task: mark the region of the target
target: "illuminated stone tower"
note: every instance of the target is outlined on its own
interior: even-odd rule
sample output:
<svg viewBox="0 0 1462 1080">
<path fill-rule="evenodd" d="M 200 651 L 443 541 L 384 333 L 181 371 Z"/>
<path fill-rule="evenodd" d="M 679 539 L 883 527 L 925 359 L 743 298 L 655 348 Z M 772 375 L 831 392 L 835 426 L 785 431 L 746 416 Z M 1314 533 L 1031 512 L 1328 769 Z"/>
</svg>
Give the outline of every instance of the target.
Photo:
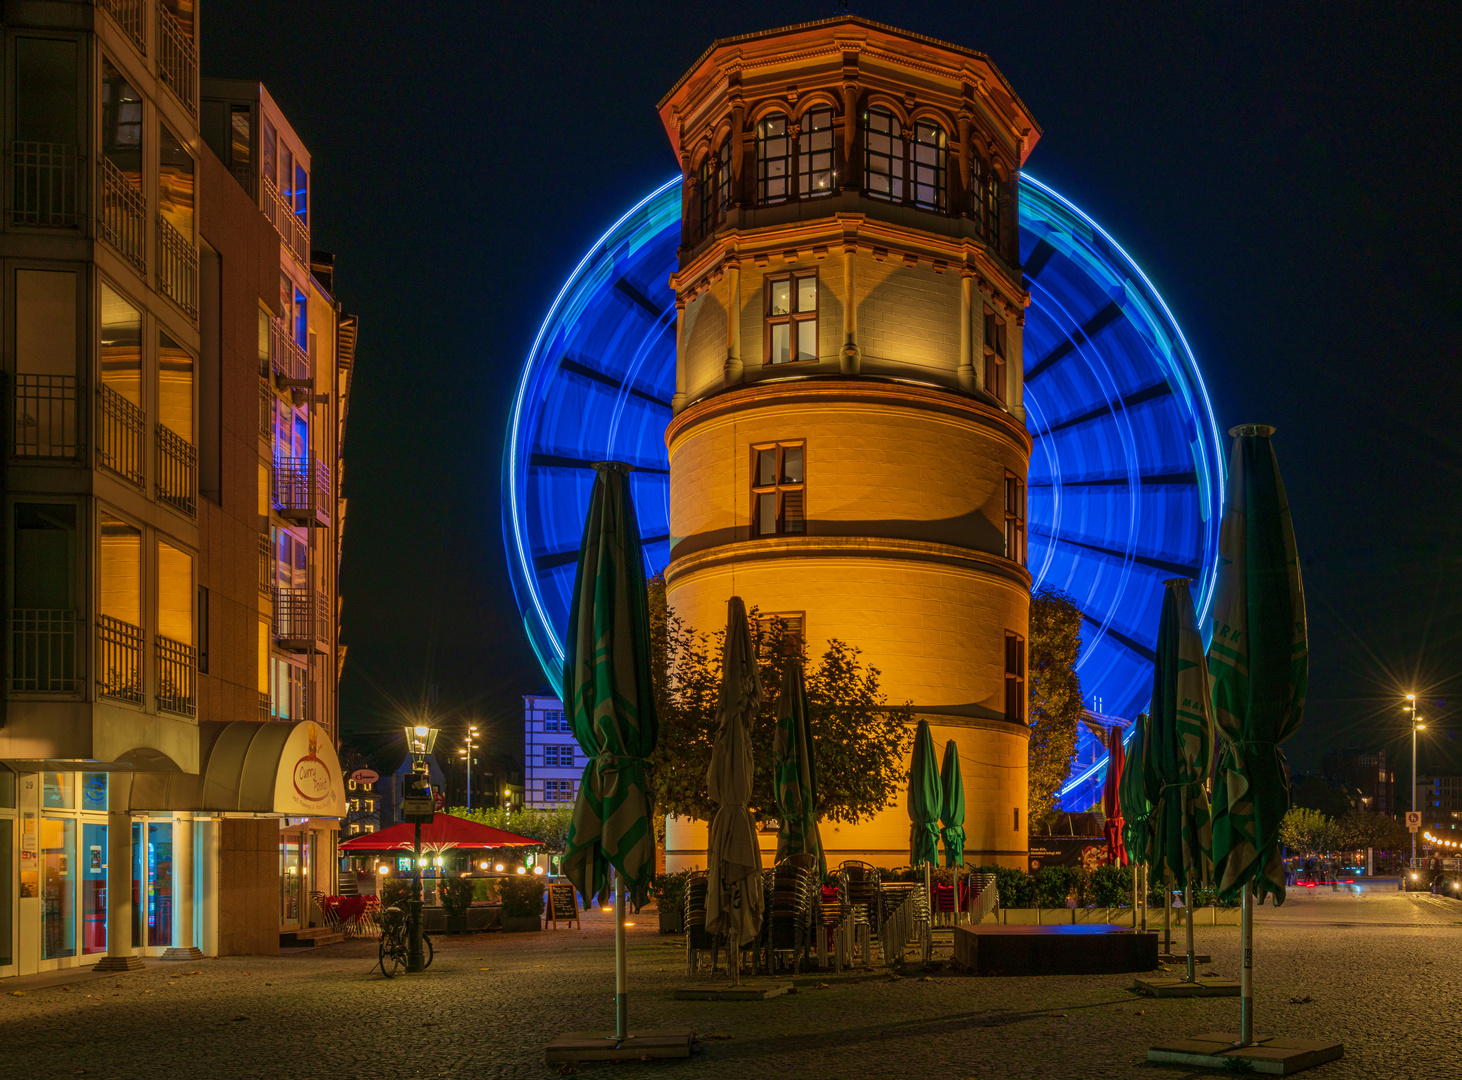
<svg viewBox="0 0 1462 1080">
<path fill-rule="evenodd" d="M 1022 406 L 1021 327 L 1027 298 L 1018 261 L 1019 171 L 1040 131 L 1008 83 L 983 54 L 855 17 L 843 17 L 717 41 L 660 103 L 660 114 L 685 176 L 679 269 L 671 279 L 678 305 L 676 389 L 669 428 L 671 559 L 666 572 L 670 604 L 693 627 L 719 628 L 733 592 L 803 634 L 813 657 L 834 637 L 856 644 L 879 670 L 891 702 L 910 701 L 933 725 L 937 743 L 957 739 L 967 789 L 967 860 L 1025 865 L 1028 746 L 1025 663 L 1030 577 L 1025 565 L 1025 484 L 1031 447 Z M 830 862 L 859 857 L 885 866 L 907 863 L 909 826 L 903 796 L 870 822 L 822 831 Z M 666 841 L 672 866 L 704 861 L 703 827 L 677 823 Z"/>
</svg>

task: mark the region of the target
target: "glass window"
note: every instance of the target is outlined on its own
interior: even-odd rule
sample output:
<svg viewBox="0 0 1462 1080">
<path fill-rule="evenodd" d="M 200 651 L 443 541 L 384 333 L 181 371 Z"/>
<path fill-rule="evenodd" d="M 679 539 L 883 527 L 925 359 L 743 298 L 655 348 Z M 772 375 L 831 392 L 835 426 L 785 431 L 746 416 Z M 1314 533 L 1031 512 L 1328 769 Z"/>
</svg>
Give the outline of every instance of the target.
<svg viewBox="0 0 1462 1080">
<path fill-rule="evenodd" d="M 1007 472 L 1005 479 L 1004 508 L 1006 557 L 1024 565 L 1026 560 L 1025 483 L 1013 473 Z"/>
<path fill-rule="evenodd" d="M 143 99 L 116 70 L 109 61 L 104 59 L 102 69 L 102 153 L 105 160 L 120 173 L 137 191 L 142 191 Z"/>
<path fill-rule="evenodd" d="M 71 154 L 75 153 L 78 140 L 77 109 L 77 42 L 69 40 L 23 38 L 16 39 L 16 106 L 15 111 L 16 139 L 20 141 L 64 146 Z"/>
<path fill-rule="evenodd" d="M 970 152 L 970 171 L 968 187 L 969 211 L 977 235 L 984 236 L 986 233 L 984 212 L 986 196 L 985 188 L 991 175 L 988 164 L 978 152 Z"/>
<path fill-rule="evenodd" d="M 773 365 L 797 361 L 815 361 L 818 357 L 817 326 L 817 279 L 814 273 L 767 280 L 765 361 Z"/>
<path fill-rule="evenodd" d="M 813 198 L 831 194 L 835 188 L 833 115 L 831 109 L 813 109 L 803 116 L 797 145 L 798 153 L 798 195 L 803 198 Z"/>
<path fill-rule="evenodd" d="M 108 809 L 108 774 L 103 772 L 82 773 L 82 788 L 81 809 L 89 811 L 104 811 Z"/>
<path fill-rule="evenodd" d="M 159 125 L 159 209 L 163 219 L 188 241 L 192 241 L 194 233 L 195 177 L 195 163 L 185 147 L 166 127 Z"/>
<path fill-rule="evenodd" d="M 103 512 L 100 523 L 100 600 L 98 607 L 101 614 L 135 626 L 140 625 L 140 554 L 141 531 L 129 524 Z"/>
<path fill-rule="evenodd" d="M 261 120 L 261 136 L 260 151 L 262 176 L 272 185 L 277 184 L 277 139 L 275 131 L 271 123 L 266 118 Z"/>
<path fill-rule="evenodd" d="M 783 114 L 774 114 L 761 121 L 757 128 L 757 201 L 760 206 L 785 202 L 789 194 L 791 143 L 787 129 L 787 117 Z"/>
<path fill-rule="evenodd" d="M 805 448 L 802 442 L 753 447 L 754 471 L 752 494 L 753 536 L 785 535 L 805 533 Z"/>
<path fill-rule="evenodd" d="M 756 633 L 756 646 L 758 656 L 764 659 L 778 654 L 795 655 L 800 651 L 805 641 L 805 612 L 761 615 L 757 618 Z"/>
<path fill-rule="evenodd" d="M 159 384 L 158 418 L 160 423 L 189 443 L 194 443 L 194 392 L 195 364 L 193 356 L 164 333 L 159 332 L 158 376 Z"/>
<path fill-rule="evenodd" d="M 102 382 L 135 406 L 141 407 L 142 332 L 140 311 L 103 281 L 100 290 L 100 362 Z"/>
<path fill-rule="evenodd" d="M 0 966 L 7 966 L 14 962 L 13 941 L 13 905 L 12 890 L 9 883 L 14 879 L 13 829 L 8 818 L 0 822 L 0 880 L 6 884 L 0 890 Z M 0 788 L 4 787 L 4 777 L 9 771 L 0 765 Z M 9 804 L 0 797 L 0 805 L 13 805 L 13 798 Z M 23 882 L 20 895 L 25 895 Z M 13 785 L 13 773 L 9 775 Z"/>
<path fill-rule="evenodd" d="M 47 808 L 75 809 L 73 786 L 74 774 L 63 772 L 43 772 L 43 806 Z"/>
<path fill-rule="evenodd" d="M 134 944 L 141 944 L 145 941 L 148 946 L 171 946 L 173 942 L 172 924 L 173 920 L 174 887 L 172 860 L 172 822 L 147 822 L 146 868 L 147 893 L 146 904 L 146 937 L 134 936 Z"/>
<path fill-rule="evenodd" d="M 230 165 L 232 173 L 244 185 L 250 196 L 254 196 L 254 188 L 252 171 L 251 111 L 249 105 L 235 105 L 230 107 Z"/>
<path fill-rule="evenodd" d="M 76 820 L 69 818 L 43 817 L 41 821 L 42 921 L 42 959 L 51 959 L 74 956 L 76 951 L 75 901 L 76 877 Z"/>
<path fill-rule="evenodd" d="M 714 197 L 715 171 L 712 159 L 708 156 L 701 164 L 698 170 L 695 188 L 695 196 L 698 202 L 700 231 L 699 235 L 703 237 L 710 234 L 715 222 L 715 206 Z"/>
<path fill-rule="evenodd" d="M 722 143 L 718 152 L 718 173 L 717 198 L 718 220 L 724 220 L 730 201 L 731 179 L 731 142 L 729 138 Z"/>
<path fill-rule="evenodd" d="M 5 765 L 0 764 L 0 808 L 7 808 L 14 809 L 16 805 L 16 780 L 15 773 Z"/>
<path fill-rule="evenodd" d="M 192 555 L 160 540 L 157 543 L 157 575 L 158 633 L 162 636 L 186 645 L 193 645 L 193 608 Z"/>
<path fill-rule="evenodd" d="M 865 149 L 864 172 L 864 189 L 868 195 L 901 203 L 905 197 L 905 145 L 899 120 L 888 110 L 874 107 L 864 112 L 862 121 Z"/>
<path fill-rule="evenodd" d="M 984 322 L 985 336 L 984 348 L 985 354 L 985 389 L 1003 406 L 1007 399 L 1006 374 L 1006 325 L 1003 319 L 996 317 L 992 311 L 986 309 Z"/>
<path fill-rule="evenodd" d="M 309 187 L 308 174 L 303 167 L 296 164 L 294 173 L 293 210 L 296 216 L 308 227 L 309 209 L 308 197 Z"/>
<path fill-rule="evenodd" d="M 87 955 L 106 951 L 107 923 L 106 896 L 107 824 L 95 822 L 82 822 L 81 881 L 82 952 Z M 88 774 L 89 777 L 105 778 L 105 774 Z"/>
<path fill-rule="evenodd" d="M 947 158 L 946 135 L 942 128 L 937 125 L 922 122 L 915 124 L 912 195 L 915 205 L 925 209 L 944 211 L 947 207 Z"/>
<path fill-rule="evenodd" d="M 1008 631 L 1005 635 L 1005 700 L 1004 705 L 1005 719 L 1013 723 L 1026 723 L 1025 699 L 1025 640 L 1022 636 Z"/>
</svg>

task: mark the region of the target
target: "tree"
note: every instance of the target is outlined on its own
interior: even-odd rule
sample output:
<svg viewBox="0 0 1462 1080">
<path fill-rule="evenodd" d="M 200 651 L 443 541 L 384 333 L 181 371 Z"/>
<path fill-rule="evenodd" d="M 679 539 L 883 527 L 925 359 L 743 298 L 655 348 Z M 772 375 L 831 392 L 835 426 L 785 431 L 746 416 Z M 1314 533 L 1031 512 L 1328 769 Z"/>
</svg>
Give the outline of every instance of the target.
<svg viewBox="0 0 1462 1080">
<path fill-rule="evenodd" d="M 1076 746 L 1077 726 L 1083 712 L 1082 692 L 1075 667 L 1080 650 L 1081 611 L 1072 597 L 1048 586 L 1033 593 L 1030 605 L 1028 658 L 1029 698 L 1030 716 L 1028 822 L 1033 826 L 1057 812 L 1057 797 L 1070 772 Z"/>
<path fill-rule="evenodd" d="M 1339 835 L 1332 820 L 1320 811 L 1304 807 L 1292 807 L 1283 818 L 1280 828 L 1280 841 L 1292 851 L 1303 856 L 1321 856 L 1338 846 Z"/>
<path fill-rule="evenodd" d="M 1390 816 L 1361 808 L 1349 810 L 1339 821 L 1337 827 L 1341 846 L 1353 849 L 1373 848 L 1377 853 L 1408 848 L 1410 833 L 1400 822 Z"/>
<path fill-rule="evenodd" d="M 1290 805 L 1317 810 L 1334 819 L 1340 819 L 1352 809 L 1353 803 L 1341 787 L 1316 776 L 1303 775 L 1293 778 L 1291 784 Z"/>
<path fill-rule="evenodd" d="M 912 742 L 912 705 L 890 706 L 881 690 L 878 669 L 862 661 L 858 648 L 833 638 L 818 661 L 804 670 L 818 776 L 819 818 L 836 822 L 856 822 L 890 805 L 905 784 L 904 760 Z M 649 579 L 651 653 L 661 737 L 650 761 L 650 780 L 658 815 L 667 814 L 705 819 L 715 813 L 706 782 L 715 730 L 725 628 L 708 633 L 688 626 L 668 607 L 663 576 Z M 760 625 L 755 607 L 749 613 L 766 698 L 752 725 L 752 744 L 756 768 L 750 808 L 762 819 L 778 816 L 771 765 L 779 694 L 785 664 L 806 663 L 802 641 L 785 636 L 780 622 Z"/>
<path fill-rule="evenodd" d="M 445 813 L 542 842 L 549 851 L 560 852 L 564 850 L 569 826 L 572 816 L 572 805 L 543 809 L 527 808 L 513 812 L 501 807 L 450 808 Z"/>
</svg>

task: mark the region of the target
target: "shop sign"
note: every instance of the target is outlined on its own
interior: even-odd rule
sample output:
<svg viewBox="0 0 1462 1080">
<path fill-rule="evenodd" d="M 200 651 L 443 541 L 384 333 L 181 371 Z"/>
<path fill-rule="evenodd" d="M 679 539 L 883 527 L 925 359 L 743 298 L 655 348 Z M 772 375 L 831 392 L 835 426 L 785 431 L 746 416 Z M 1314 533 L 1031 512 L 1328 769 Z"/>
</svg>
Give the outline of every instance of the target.
<svg viewBox="0 0 1462 1080">
<path fill-rule="evenodd" d="M 360 769 L 355 771 L 351 774 L 350 778 L 359 784 L 367 786 L 372 785 L 379 779 L 379 775 L 376 771 L 369 769 Z"/>
<path fill-rule="evenodd" d="M 1105 839 L 1100 837 L 1034 837 L 1029 837 L 1029 859 L 1030 871 L 1034 873 L 1044 866 L 1058 866 L 1081 867 L 1091 870 L 1106 864 L 1107 848 Z"/>
<path fill-rule="evenodd" d="M 323 731 L 316 724 L 307 722 L 299 725 L 284 745 L 276 778 L 274 796 L 274 812 L 294 815 L 340 817 L 345 816 L 345 802 L 338 760 Z"/>
</svg>

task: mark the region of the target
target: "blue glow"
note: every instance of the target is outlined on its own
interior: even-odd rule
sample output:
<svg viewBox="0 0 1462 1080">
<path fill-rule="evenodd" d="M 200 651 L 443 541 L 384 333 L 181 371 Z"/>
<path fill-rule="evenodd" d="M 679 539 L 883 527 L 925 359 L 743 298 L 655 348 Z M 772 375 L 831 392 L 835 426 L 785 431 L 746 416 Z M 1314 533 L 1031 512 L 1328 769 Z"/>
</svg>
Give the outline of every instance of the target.
<svg viewBox="0 0 1462 1080">
<path fill-rule="evenodd" d="M 1151 655 L 1165 578 L 1192 577 L 1200 620 L 1212 603 L 1224 482 L 1220 435 L 1196 362 L 1171 313 L 1145 274 L 1107 232 L 1057 192 L 1025 174 L 1021 194 L 1021 255 L 1032 296 L 1024 331 L 1027 425 L 1035 440 L 1029 475 L 1029 563 L 1035 580 L 1073 595 L 1086 617 L 1079 667 L 1085 696 L 1102 698 L 1104 713 L 1129 718 L 1145 707 L 1150 690 Z M 556 691 L 561 680 L 562 636 L 594 461 L 616 458 L 642 468 L 632 476 L 649 572 L 662 570 L 668 558 L 668 461 L 663 439 L 674 388 L 674 296 L 666 281 L 675 267 L 680 224 L 680 179 L 677 175 L 638 203 L 591 247 L 555 297 L 524 365 L 512 407 L 503 464 L 503 524 L 514 589 L 530 641 Z"/>
</svg>

